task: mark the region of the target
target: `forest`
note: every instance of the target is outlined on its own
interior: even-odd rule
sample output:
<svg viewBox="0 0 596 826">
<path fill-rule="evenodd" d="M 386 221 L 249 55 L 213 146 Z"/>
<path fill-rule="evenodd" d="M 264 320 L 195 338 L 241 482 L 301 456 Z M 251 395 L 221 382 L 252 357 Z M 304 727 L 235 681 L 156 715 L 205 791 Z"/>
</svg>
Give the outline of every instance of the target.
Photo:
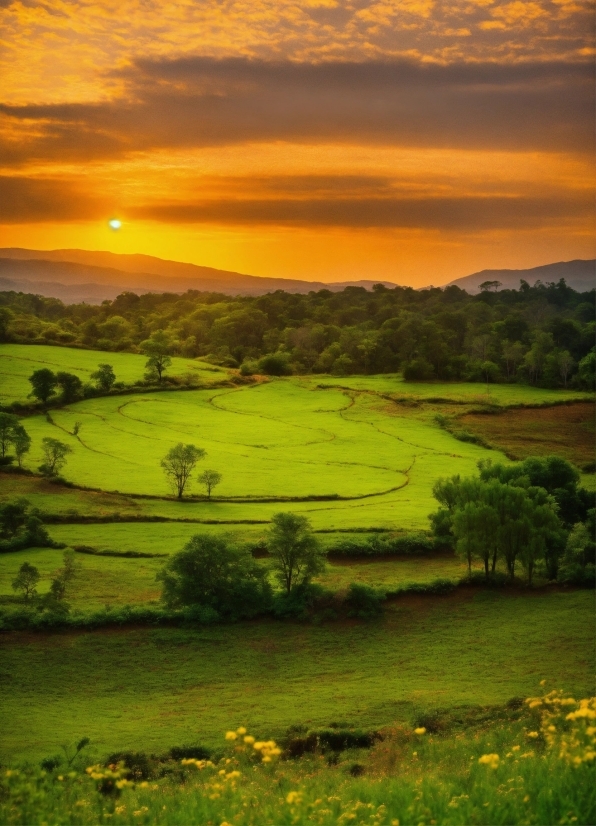
<svg viewBox="0 0 596 826">
<path fill-rule="evenodd" d="M 243 375 L 261 374 L 276 375 L 331 373 L 338 376 L 402 372 L 406 380 L 427 380 L 520 383 L 542 387 L 593 390 L 595 385 L 594 312 L 595 291 L 577 293 L 563 281 L 531 286 L 522 279 L 519 290 L 499 290 L 499 282 L 486 282 L 479 295 L 470 295 L 456 286 L 418 290 L 408 287 L 387 288 L 379 284 L 371 291 L 351 286 L 340 292 L 322 290 L 304 295 L 279 291 L 255 298 L 193 291 L 181 295 L 169 293 L 137 295 L 128 291 L 98 306 L 83 304 L 66 305 L 57 299 L 15 292 L 0 292 L 0 342 L 64 345 L 113 352 L 146 352 L 148 341 L 157 341 L 164 354 L 202 359 L 223 367 L 238 368 Z"/>
</svg>

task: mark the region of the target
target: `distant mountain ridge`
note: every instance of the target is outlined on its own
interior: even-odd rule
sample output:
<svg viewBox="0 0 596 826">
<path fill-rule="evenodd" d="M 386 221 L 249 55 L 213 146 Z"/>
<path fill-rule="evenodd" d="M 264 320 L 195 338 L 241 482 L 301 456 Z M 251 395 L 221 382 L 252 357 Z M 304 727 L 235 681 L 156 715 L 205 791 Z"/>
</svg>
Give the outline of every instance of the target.
<svg viewBox="0 0 596 826">
<path fill-rule="evenodd" d="M 580 292 L 586 292 L 596 287 L 596 260 L 575 259 L 567 262 L 559 262 L 521 270 L 502 269 L 498 270 L 488 269 L 451 281 L 447 286 L 455 285 L 471 293 L 480 293 L 480 284 L 489 281 L 500 281 L 503 288 L 512 289 L 519 289 L 521 279 L 526 280 L 532 287 L 539 279 L 542 283 L 557 282 L 563 277 L 569 286 Z"/>
<path fill-rule="evenodd" d="M 58 298 L 67 304 L 83 302 L 98 304 L 105 300 L 111 300 L 124 291 L 183 293 L 190 289 L 234 295 L 256 296 L 277 290 L 295 293 L 323 290 L 339 291 L 348 286 L 359 286 L 370 290 L 375 283 L 381 283 L 390 288 L 397 286 L 394 282 L 366 280 L 329 283 L 255 276 L 137 254 L 118 254 L 109 252 L 65 249 L 48 251 L 17 248 L 0 248 L 0 291 L 11 290 Z M 456 279 L 443 286 L 454 285 L 476 294 L 484 281 L 499 281 L 503 288 L 518 289 L 522 279 L 533 285 L 538 280 L 547 283 L 564 278 L 569 286 L 581 292 L 588 291 L 595 286 L 596 261 L 579 259 L 524 269 L 489 269 Z"/>
<path fill-rule="evenodd" d="M 98 251 L 72 250 L 41 251 L 16 248 L 2 248 L 0 252 L 0 289 L 11 289 L 56 297 L 68 303 L 83 301 L 98 303 L 105 299 L 113 299 L 123 291 L 130 290 L 138 293 L 155 292 L 184 292 L 191 289 L 235 295 L 259 295 L 278 290 L 294 293 L 306 293 L 311 290 L 323 290 L 339 291 L 348 286 L 360 286 L 370 290 L 375 283 L 382 283 L 388 287 L 395 287 L 395 283 L 366 280 L 329 283 L 255 276 L 141 255 L 129 255 Z"/>
</svg>

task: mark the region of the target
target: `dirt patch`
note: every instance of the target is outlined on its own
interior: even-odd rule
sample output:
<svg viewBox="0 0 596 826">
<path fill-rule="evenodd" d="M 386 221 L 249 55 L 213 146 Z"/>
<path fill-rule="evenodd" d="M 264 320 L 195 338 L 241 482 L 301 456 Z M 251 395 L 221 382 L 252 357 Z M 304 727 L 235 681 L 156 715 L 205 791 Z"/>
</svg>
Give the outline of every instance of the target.
<svg viewBox="0 0 596 826">
<path fill-rule="evenodd" d="M 474 413 L 465 414 L 458 420 L 464 429 L 479 436 L 502 450 L 512 459 L 520 460 L 530 456 L 556 454 L 580 466 L 594 461 L 596 431 L 595 424 L 595 406 L 590 402 L 536 409 L 515 409 L 489 415 Z"/>
</svg>

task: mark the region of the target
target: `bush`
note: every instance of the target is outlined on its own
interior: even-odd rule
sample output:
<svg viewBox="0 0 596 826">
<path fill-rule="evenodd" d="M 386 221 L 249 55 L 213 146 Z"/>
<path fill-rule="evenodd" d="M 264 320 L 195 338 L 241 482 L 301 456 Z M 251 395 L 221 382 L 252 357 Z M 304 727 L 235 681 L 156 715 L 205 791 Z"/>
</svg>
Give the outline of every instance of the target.
<svg viewBox="0 0 596 826">
<path fill-rule="evenodd" d="M 366 619 L 377 617 L 383 613 L 383 606 L 382 604 L 385 599 L 385 594 L 374 589 L 367 585 L 352 583 L 349 587 L 347 596 L 345 602 L 348 608 L 348 616 Z"/>
<path fill-rule="evenodd" d="M 269 354 L 260 359 L 258 366 L 259 372 L 266 375 L 279 376 L 291 375 L 292 371 L 289 361 L 289 357 L 285 354 L 279 353 L 274 354 Z"/>
<path fill-rule="evenodd" d="M 333 555 L 352 556 L 414 555 L 428 554 L 436 550 L 431 538 L 422 533 L 413 533 L 399 536 L 383 535 L 376 534 L 363 540 L 347 539 L 334 544 L 329 550 L 329 554 Z"/>
<path fill-rule="evenodd" d="M 163 583 L 162 598 L 169 608 L 187 607 L 199 612 L 198 616 L 203 617 L 206 611 L 209 617 L 219 616 L 231 620 L 254 616 L 270 609 L 272 594 L 266 572 L 246 549 L 234 547 L 224 539 L 208 535 L 194 535 L 182 551 L 171 558 L 158 575 L 158 579 Z"/>
</svg>

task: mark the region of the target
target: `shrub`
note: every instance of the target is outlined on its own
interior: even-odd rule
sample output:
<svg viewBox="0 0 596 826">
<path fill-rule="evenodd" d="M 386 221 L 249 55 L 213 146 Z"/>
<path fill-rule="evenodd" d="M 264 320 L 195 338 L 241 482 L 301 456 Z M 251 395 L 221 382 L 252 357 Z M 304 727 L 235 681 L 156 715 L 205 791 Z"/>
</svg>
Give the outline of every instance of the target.
<svg viewBox="0 0 596 826">
<path fill-rule="evenodd" d="M 289 361 L 288 355 L 281 353 L 277 353 L 273 354 L 269 354 L 260 359 L 258 366 L 258 371 L 266 375 L 279 376 L 291 375 L 292 371 Z"/>
<path fill-rule="evenodd" d="M 383 602 L 385 599 L 385 594 L 374 589 L 367 585 L 352 583 L 349 587 L 347 596 L 345 602 L 348 608 L 348 616 L 366 619 L 377 617 L 383 613 Z"/>
</svg>

